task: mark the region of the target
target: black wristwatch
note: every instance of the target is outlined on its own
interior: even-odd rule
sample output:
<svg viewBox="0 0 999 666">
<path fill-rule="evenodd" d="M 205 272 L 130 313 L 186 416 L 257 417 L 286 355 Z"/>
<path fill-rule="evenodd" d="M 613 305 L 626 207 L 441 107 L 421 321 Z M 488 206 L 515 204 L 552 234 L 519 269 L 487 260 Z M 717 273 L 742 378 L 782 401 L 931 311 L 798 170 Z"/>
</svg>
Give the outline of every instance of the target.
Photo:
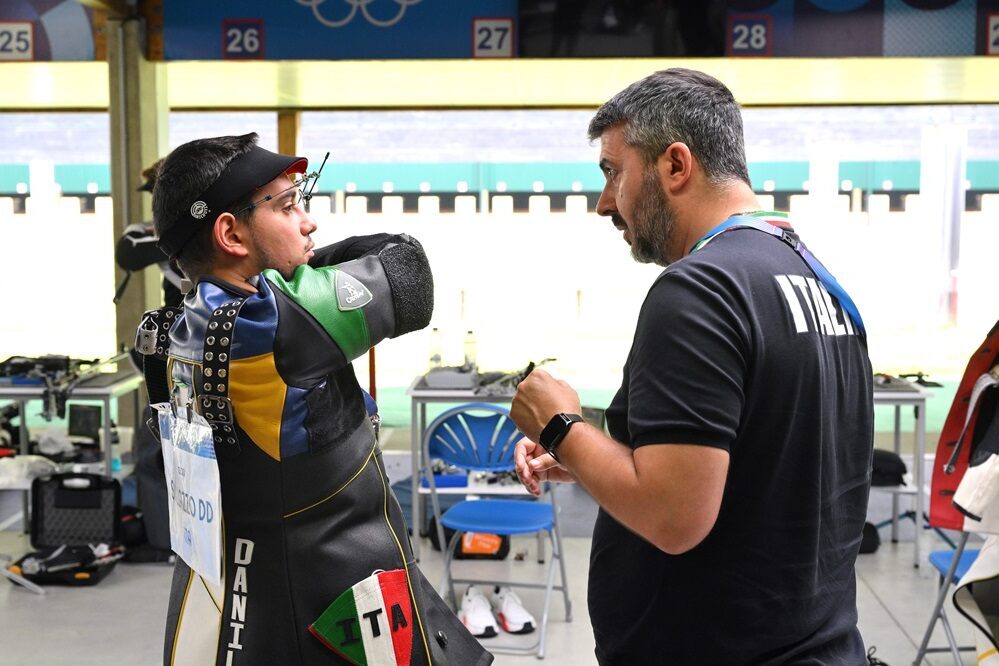
<svg viewBox="0 0 999 666">
<path fill-rule="evenodd" d="M 584 421 L 580 415 L 574 414 L 559 413 L 554 415 L 542 431 L 539 437 L 539 442 L 548 453 L 558 462 L 559 460 L 555 450 L 567 434 L 572 424 Z"/>
</svg>

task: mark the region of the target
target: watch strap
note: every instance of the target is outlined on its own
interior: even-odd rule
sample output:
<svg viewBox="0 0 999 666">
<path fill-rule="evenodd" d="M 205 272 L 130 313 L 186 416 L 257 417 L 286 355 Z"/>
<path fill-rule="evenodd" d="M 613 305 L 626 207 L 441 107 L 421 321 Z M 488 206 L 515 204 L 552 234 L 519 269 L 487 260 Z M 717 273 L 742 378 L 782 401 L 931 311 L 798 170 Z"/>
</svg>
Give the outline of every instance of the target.
<svg viewBox="0 0 999 666">
<path fill-rule="evenodd" d="M 579 414 L 558 413 L 553 416 L 542 431 L 539 438 L 539 442 L 552 457 L 557 461 L 559 461 L 556 451 L 557 447 L 565 437 L 573 424 L 584 421 Z"/>
</svg>

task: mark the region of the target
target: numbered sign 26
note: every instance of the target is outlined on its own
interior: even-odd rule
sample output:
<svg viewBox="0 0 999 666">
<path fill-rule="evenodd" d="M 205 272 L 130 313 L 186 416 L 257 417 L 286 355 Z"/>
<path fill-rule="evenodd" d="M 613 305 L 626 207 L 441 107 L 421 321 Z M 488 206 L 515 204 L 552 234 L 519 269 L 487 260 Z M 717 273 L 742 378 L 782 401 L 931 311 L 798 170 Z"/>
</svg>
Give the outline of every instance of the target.
<svg viewBox="0 0 999 666">
<path fill-rule="evenodd" d="M 29 22 L 12 22 L 0 21 L 0 61 L 30 61 L 34 59 L 33 24 Z"/>
<path fill-rule="evenodd" d="M 726 43 L 726 55 L 731 56 L 767 57 L 771 55 L 772 47 L 772 19 L 770 15 L 731 15 L 728 21 L 728 31 Z"/>
<path fill-rule="evenodd" d="M 473 57 L 478 58 L 510 58 L 514 56 L 514 26 L 512 18 L 476 18 L 472 21 Z"/>
<path fill-rule="evenodd" d="M 236 19 L 224 19 L 222 33 L 223 59 L 264 59 L 264 23 L 262 19 Z"/>
</svg>

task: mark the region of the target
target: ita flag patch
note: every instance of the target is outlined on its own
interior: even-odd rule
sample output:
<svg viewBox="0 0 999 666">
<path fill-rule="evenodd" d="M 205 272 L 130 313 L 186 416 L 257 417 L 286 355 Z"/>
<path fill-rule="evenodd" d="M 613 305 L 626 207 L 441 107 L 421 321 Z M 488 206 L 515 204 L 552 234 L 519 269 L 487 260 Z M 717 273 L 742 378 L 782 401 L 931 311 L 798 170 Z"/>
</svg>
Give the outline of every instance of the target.
<svg viewBox="0 0 999 666">
<path fill-rule="evenodd" d="M 310 632 L 331 650 L 357 666 L 409 666 L 413 640 L 412 613 L 406 570 L 400 570 L 380 571 L 358 583 L 340 595 L 309 628 Z"/>
</svg>

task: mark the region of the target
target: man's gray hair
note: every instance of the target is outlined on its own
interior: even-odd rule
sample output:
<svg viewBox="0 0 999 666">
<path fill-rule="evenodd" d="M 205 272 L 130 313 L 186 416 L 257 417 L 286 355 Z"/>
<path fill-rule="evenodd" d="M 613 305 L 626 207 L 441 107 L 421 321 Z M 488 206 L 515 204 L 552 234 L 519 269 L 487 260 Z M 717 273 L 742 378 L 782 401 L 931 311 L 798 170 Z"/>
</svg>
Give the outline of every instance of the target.
<svg viewBox="0 0 999 666">
<path fill-rule="evenodd" d="M 679 68 L 673 68 L 657 72 L 628 86 L 600 107 L 589 124 L 588 134 L 591 141 L 597 140 L 609 127 L 622 125 L 626 143 L 639 151 L 648 164 L 653 164 L 672 143 L 679 142 L 686 144 L 711 182 L 720 183 L 736 179 L 750 184 L 746 163 L 741 113 L 732 93 L 722 82 L 702 72 Z"/>
</svg>

